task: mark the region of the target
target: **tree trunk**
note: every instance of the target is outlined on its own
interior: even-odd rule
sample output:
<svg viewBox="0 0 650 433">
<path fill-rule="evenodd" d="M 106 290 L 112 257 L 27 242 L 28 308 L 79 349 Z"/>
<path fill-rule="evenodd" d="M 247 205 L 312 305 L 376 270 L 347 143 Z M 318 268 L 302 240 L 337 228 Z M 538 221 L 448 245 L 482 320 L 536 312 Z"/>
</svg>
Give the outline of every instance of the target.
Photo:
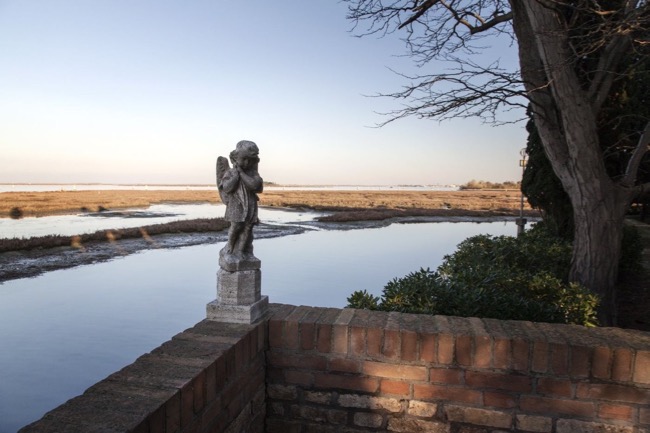
<svg viewBox="0 0 650 433">
<path fill-rule="evenodd" d="M 632 196 L 626 190 L 614 184 L 607 174 L 600 149 L 596 119 L 592 107 L 572 65 L 573 54 L 570 50 L 566 26 L 561 15 L 553 9 L 551 2 L 544 4 L 542 0 L 512 0 L 513 24 L 519 45 L 519 53 L 522 76 L 531 101 L 534 118 L 544 150 L 556 174 L 561 181 L 572 202 L 575 226 L 572 264 L 569 278 L 584 285 L 602 298 L 598 317 L 602 325 L 613 325 L 615 321 L 615 287 L 621 248 L 623 218 Z"/>
</svg>

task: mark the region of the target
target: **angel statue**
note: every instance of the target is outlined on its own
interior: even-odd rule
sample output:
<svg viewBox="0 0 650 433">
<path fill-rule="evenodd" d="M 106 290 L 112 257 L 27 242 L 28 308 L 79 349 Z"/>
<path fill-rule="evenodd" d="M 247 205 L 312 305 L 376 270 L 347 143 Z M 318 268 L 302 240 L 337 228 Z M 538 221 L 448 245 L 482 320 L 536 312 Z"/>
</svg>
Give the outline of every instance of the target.
<svg viewBox="0 0 650 433">
<path fill-rule="evenodd" d="M 240 259 L 253 259 L 253 226 L 258 223 L 258 198 L 257 193 L 263 192 L 263 181 L 258 172 L 259 156 L 259 150 L 255 142 L 243 140 L 237 143 L 236 148 L 228 155 L 234 167 L 231 168 L 226 158 L 221 156 L 217 158 L 216 170 L 218 190 L 222 201 L 226 206 L 225 220 L 230 222 L 227 245 L 224 249 L 226 253 L 231 254 Z"/>
</svg>

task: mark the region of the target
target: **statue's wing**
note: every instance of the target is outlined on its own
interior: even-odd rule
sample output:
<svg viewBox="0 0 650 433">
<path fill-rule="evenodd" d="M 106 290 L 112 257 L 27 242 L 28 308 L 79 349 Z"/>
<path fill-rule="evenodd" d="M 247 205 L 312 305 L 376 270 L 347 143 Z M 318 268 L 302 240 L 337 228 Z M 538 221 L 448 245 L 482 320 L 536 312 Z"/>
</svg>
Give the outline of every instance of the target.
<svg viewBox="0 0 650 433">
<path fill-rule="evenodd" d="M 228 194 L 225 193 L 222 188 L 222 180 L 225 174 L 230 168 L 230 166 L 227 157 L 219 156 L 217 160 L 216 167 L 216 175 L 217 185 L 220 197 L 223 203 L 227 205 L 228 203 Z"/>
</svg>

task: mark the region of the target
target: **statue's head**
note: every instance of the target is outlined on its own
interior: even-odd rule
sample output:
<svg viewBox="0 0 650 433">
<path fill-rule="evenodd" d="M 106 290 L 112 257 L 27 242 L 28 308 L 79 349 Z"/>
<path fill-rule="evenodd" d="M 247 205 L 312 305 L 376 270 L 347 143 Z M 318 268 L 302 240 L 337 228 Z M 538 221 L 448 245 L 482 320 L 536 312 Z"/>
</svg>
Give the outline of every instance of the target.
<svg viewBox="0 0 650 433">
<path fill-rule="evenodd" d="M 235 149 L 230 154 L 230 159 L 233 164 L 237 164 L 243 168 L 248 168 L 249 166 L 259 162 L 259 149 L 255 143 L 251 141 L 243 140 L 238 142 Z"/>
</svg>

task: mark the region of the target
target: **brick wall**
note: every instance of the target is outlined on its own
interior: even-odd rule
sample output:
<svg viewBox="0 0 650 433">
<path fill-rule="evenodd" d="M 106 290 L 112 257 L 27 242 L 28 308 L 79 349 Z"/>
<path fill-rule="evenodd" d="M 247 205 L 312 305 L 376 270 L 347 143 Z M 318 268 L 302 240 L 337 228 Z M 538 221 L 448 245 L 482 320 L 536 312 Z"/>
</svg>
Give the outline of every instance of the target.
<svg viewBox="0 0 650 433">
<path fill-rule="evenodd" d="M 567 433 L 573 432 L 650 433 L 650 334 L 613 328 L 588 329 L 583 327 L 485 319 L 448 317 L 276 305 L 272 305 L 272 315 L 268 323 L 269 347 L 267 354 L 267 433 L 314 432 L 435 432 L 458 433 L 524 432 Z"/>
<path fill-rule="evenodd" d="M 264 352 L 266 344 L 266 323 L 255 326 L 202 321 L 195 326 L 177 335 L 152 352 L 141 357 L 135 362 L 88 389 L 83 395 L 72 399 L 47 414 L 40 420 L 22 429 L 20 433 L 64 433 L 68 432 L 201 433 L 207 432 L 250 433 L 264 432 L 265 405 L 265 375 Z"/>
</svg>

